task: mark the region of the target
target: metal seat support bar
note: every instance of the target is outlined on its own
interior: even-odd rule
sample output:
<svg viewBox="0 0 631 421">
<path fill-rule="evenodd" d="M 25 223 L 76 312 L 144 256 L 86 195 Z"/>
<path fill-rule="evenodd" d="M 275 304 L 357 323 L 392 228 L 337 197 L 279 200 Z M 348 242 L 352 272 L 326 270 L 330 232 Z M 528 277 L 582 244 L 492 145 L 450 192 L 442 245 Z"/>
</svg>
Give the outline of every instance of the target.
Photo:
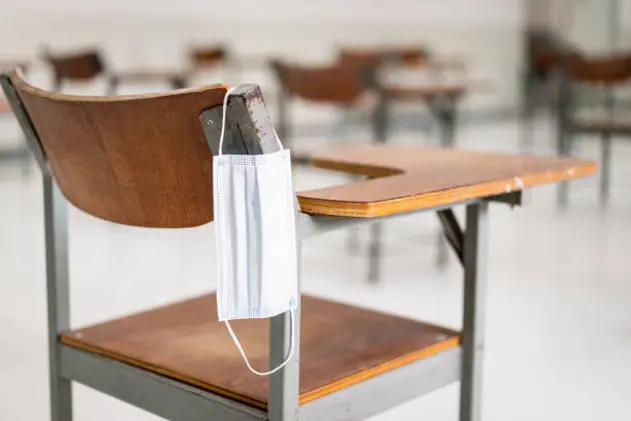
<svg viewBox="0 0 631 421">
<path fill-rule="evenodd" d="M 59 348 L 61 374 L 67 379 L 79 382 L 106 394 L 165 418 L 171 421 L 201 421 L 224 420 L 235 421 L 266 420 L 268 416 L 265 412 L 214 394 L 207 393 L 202 390 L 135 367 L 94 354 L 76 349 L 60 343 Z"/>
<path fill-rule="evenodd" d="M 309 403 L 300 407 L 300 421 L 356 421 L 363 420 L 417 397 L 424 395 L 459 379 L 461 351 L 460 346 L 431 357 L 423 359 L 365 381 Z"/>
</svg>

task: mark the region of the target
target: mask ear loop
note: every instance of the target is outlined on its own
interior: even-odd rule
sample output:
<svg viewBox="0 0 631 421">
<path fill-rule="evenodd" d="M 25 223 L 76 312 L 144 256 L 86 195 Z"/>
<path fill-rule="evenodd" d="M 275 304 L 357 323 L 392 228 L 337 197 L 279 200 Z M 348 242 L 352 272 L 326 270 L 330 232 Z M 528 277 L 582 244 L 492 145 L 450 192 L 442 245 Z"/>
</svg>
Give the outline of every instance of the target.
<svg viewBox="0 0 631 421">
<path fill-rule="evenodd" d="M 236 335 L 232 329 L 228 320 L 224 321 L 229 333 L 238 349 L 248 368 L 251 372 L 259 376 L 268 376 L 275 373 L 284 367 L 292 358 L 295 350 L 294 322 L 294 310 L 290 310 L 290 337 L 291 335 L 289 354 L 285 360 L 281 364 L 275 368 L 269 371 L 265 372 L 260 372 L 254 369 L 251 365 Z"/>
<path fill-rule="evenodd" d="M 295 350 L 294 319 L 295 315 L 293 309 L 290 312 L 290 337 L 291 335 L 289 354 L 285 360 L 278 367 L 266 372 L 259 372 L 252 367 L 241 345 L 228 320 L 224 321 L 228 331 L 232 339 L 239 351 L 248 369 L 257 376 L 268 376 L 275 373 L 284 367 L 292 358 Z M 223 101 L 223 107 L 222 124 L 219 145 L 218 156 L 222 155 L 223 144 L 225 132 L 228 96 L 237 88 L 233 87 L 227 91 Z M 284 149 L 275 131 L 275 136 L 281 150 Z"/>
<path fill-rule="evenodd" d="M 226 93 L 223 100 L 222 109 L 222 123 L 220 135 L 219 145 L 218 152 L 218 156 L 222 156 L 223 145 L 225 133 L 226 122 L 227 106 L 228 98 L 231 94 L 237 87 L 231 87 Z"/>
</svg>

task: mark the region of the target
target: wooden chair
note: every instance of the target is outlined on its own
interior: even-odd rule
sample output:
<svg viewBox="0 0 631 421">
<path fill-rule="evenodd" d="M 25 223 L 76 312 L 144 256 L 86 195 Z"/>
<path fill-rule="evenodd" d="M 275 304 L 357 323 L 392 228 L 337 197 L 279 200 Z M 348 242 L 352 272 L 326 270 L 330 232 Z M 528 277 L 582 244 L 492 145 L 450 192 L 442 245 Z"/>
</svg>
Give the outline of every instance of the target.
<svg viewBox="0 0 631 421">
<path fill-rule="evenodd" d="M 439 210 L 452 216 L 450 240 L 464 267 L 464 315 L 462 332 L 303 295 L 293 327 L 298 346 L 290 363 L 267 379 L 249 374 L 224 327 L 214 316 L 215 300 L 213 293 L 78 330 L 70 325 L 67 217 L 67 202 L 98 218 L 133 226 L 175 228 L 200 226 L 213 220 L 211 155 L 217 151 L 225 86 L 219 85 L 152 95 L 115 97 L 80 97 L 44 91 L 28 84 L 18 72 L 0 75 L 0 81 L 42 170 L 43 179 L 46 249 L 51 421 L 72 421 L 72 380 L 165 418 L 178 421 L 227 420 L 361 420 L 461 378 L 460 420 L 479 421 L 483 339 L 483 301 L 489 200 L 498 200 L 518 204 L 521 189 L 594 173 L 595 163 L 580 160 L 495 155 L 461 151 L 414 148 L 370 147 L 321 154 L 313 159 L 316 165 L 374 177 L 369 181 L 299 193 L 298 241 L 350 225 L 413 212 Z M 270 153 L 278 146 L 258 86 L 248 85 L 236 90 L 228 102 L 226 152 L 238 154 Z M 255 366 L 276 365 L 288 351 L 290 320 L 286 314 L 269 320 L 244 320 L 233 324 Z M 466 231 L 459 227 L 450 207 L 466 203 Z"/>
<path fill-rule="evenodd" d="M 219 45 L 213 45 L 215 46 L 193 47 L 189 50 L 189 58 L 192 69 L 209 68 L 214 68 L 226 61 L 230 57 L 226 47 Z"/>
<path fill-rule="evenodd" d="M 291 144 L 290 112 L 289 107 L 294 98 L 312 103 L 336 107 L 343 113 L 359 106 L 370 89 L 371 83 L 369 82 L 371 67 L 355 64 L 347 64 L 327 66 L 304 66 L 289 64 L 277 60 L 272 62 L 272 67 L 276 74 L 280 89 L 278 120 L 279 124 L 279 135 L 286 146 Z M 382 252 L 382 229 L 381 224 L 373 224 L 370 228 L 370 241 L 367 259 L 368 265 L 367 278 L 369 282 L 376 282 L 380 279 Z M 384 114 L 375 109 L 372 113 L 372 138 L 368 142 L 384 143 L 385 139 L 381 129 L 384 123 L 380 118 Z M 349 238 L 349 250 L 354 252 L 359 249 L 357 230 L 353 230 Z M 308 162 L 308 156 L 294 153 L 298 162 Z"/>
<path fill-rule="evenodd" d="M 420 102 L 426 105 L 438 123 L 441 135 L 440 142 L 443 147 L 452 147 L 455 143 L 455 133 L 457 122 L 457 107 L 460 101 L 469 88 L 468 82 L 461 82 L 457 83 L 446 81 L 444 77 L 446 71 L 457 71 L 464 74 L 465 70 L 464 64 L 461 60 L 443 59 L 436 58 L 427 48 L 417 46 L 389 47 L 345 48 L 339 50 L 339 63 L 374 68 L 375 73 L 387 66 L 393 66 L 426 71 L 432 78 L 431 84 L 422 86 L 413 86 L 408 84 L 382 83 L 377 86 L 380 92 L 380 103 L 376 110 L 374 118 L 381 138 L 386 138 L 388 130 L 388 117 L 392 102 Z M 373 76 L 372 81 L 378 81 L 377 77 Z"/>
<path fill-rule="evenodd" d="M 185 72 L 150 70 L 144 69 L 120 72 L 111 72 L 106 65 L 99 50 L 93 49 L 66 54 L 52 54 L 46 47 L 42 54 L 44 58 L 52 67 L 54 76 L 54 91 L 61 91 L 64 82 L 73 81 L 89 81 L 100 76 L 106 77 L 108 81 L 108 93 L 114 94 L 122 83 L 166 82 L 174 89 L 185 88 L 187 76 Z"/>
<path fill-rule="evenodd" d="M 532 128 L 536 111 L 543 106 L 552 109 L 559 105 L 558 85 L 563 63 L 568 60 L 575 60 L 581 57 L 582 53 L 572 45 L 547 32 L 531 31 L 527 36 L 526 40 L 525 65 L 522 74 L 522 103 L 521 107 L 522 133 L 521 143 L 524 150 L 531 150 L 533 146 L 532 141 Z"/>
<path fill-rule="evenodd" d="M 564 68 L 565 82 L 563 86 L 558 114 L 558 134 L 557 147 L 559 155 L 570 155 L 574 138 L 578 134 L 593 134 L 600 135 L 601 151 L 600 198 L 601 205 L 606 205 L 609 199 L 609 191 L 611 159 L 612 136 L 631 136 L 631 115 L 625 115 L 618 113 L 615 109 L 613 89 L 631 83 L 631 54 L 621 54 L 616 56 L 602 57 L 577 57 L 568 61 Z M 599 90 L 601 94 L 600 100 L 601 110 L 595 115 L 580 115 L 579 110 L 585 105 L 594 105 L 594 101 L 585 102 L 585 89 L 593 93 L 594 89 Z M 561 183 L 558 193 L 558 204 L 563 207 L 567 205 L 569 192 L 566 183 Z"/>
</svg>

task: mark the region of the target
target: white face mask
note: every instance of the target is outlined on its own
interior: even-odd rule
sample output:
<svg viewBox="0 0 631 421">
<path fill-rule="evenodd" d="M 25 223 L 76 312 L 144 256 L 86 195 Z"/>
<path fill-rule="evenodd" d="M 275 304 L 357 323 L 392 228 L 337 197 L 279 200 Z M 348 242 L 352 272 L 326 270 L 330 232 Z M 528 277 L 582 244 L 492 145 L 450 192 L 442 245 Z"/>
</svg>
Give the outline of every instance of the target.
<svg viewBox="0 0 631 421">
<path fill-rule="evenodd" d="M 282 368 L 294 355 L 295 339 L 293 334 L 298 297 L 295 216 L 295 196 L 292 183 L 290 152 L 283 149 L 277 137 L 281 151 L 259 155 L 222 155 L 226 121 L 227 100 L 233 88 L 226 93 L 223 104 L 223 118 L 218 153 L 213 159 L 213 185 L 215 226 L 218 255 L 218 278 L 217 301 L 219 320 L 225 322 L 228 330 L 249 369 L 258 376 L 270 375 Z M 259 372 L 252 368 L 240 343 L 230 325 L 229 319 L 270 318 L 290 310 L 291 328 L 291 342 L 289 354 L 282 364 L 267 372 Z"/>
</svg>

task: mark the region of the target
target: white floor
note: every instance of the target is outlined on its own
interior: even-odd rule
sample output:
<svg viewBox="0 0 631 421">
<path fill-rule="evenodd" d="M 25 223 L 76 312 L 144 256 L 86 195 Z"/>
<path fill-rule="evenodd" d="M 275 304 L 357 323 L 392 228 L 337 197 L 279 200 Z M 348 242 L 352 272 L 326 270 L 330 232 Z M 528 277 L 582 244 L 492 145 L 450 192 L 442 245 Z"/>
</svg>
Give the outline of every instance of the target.
<svg viewBox="0 0 631 421">
<path fill-rule="evenodd" d="M 606 211 L 597 206 L 597 179 L 573 183 L 570 208 L 562 215 L 555 209 L 554 188 L 544 187 L 533 190 L 528 206 L 511 210 L 502 205 L 492 204 L 490 246 L 488 258 L 487 338 L 484 380 L 483 421 L 498 421 L 631 419 L 631 267 L 628 263 L 631 242 L 631 185 L 625 181 L 631 150 L 623 141 L 615 144 L 611 204 Z M 71 232 L 72 320 L 76 327 L 214 289 L 213 226 L 181 231 L 163 231 L 113 226 L 72 209 L 70 214 Z M 1 421 L 48 420 L 45 289 L 41 189 L 36 167 L 25 177 L 19 165 L 0 163 L 0 416 Z M 383 281 L 376 286 L 365 283 L 366 260 L 363 253 L 348 253 L 344 232 L 309 240 L 304 249 L 304 292 L 458 327 L 461 318 L 462 272 L 454 260 L 444 272 L 434 267 L 436 220 L 429 214 L 387 223 Z M 457 420 L 458 384 L 454 384 L 380 415 L 373 420 Z M 78 385 L 75 400 L 76 420 L 154 420 L 158 418 Z M 463 128 L 458 139 L 462 148 L 517 151 L 519 135 L 517 123 L 503 123 L 484 127 Z M 296 171 L 298 189 L 344 181 L 337 176 L 304 169 Z M 548 153 L 552 139 L 547 122 L 540 121 L 535 135 L 537 153 Z M 592 142 L 583 142 L 580 151 L 582 156 L 597 158 L 598 150 Z M 412 144 L 422 136 L 408 134 L 395 140 Z"/>
</svg>

